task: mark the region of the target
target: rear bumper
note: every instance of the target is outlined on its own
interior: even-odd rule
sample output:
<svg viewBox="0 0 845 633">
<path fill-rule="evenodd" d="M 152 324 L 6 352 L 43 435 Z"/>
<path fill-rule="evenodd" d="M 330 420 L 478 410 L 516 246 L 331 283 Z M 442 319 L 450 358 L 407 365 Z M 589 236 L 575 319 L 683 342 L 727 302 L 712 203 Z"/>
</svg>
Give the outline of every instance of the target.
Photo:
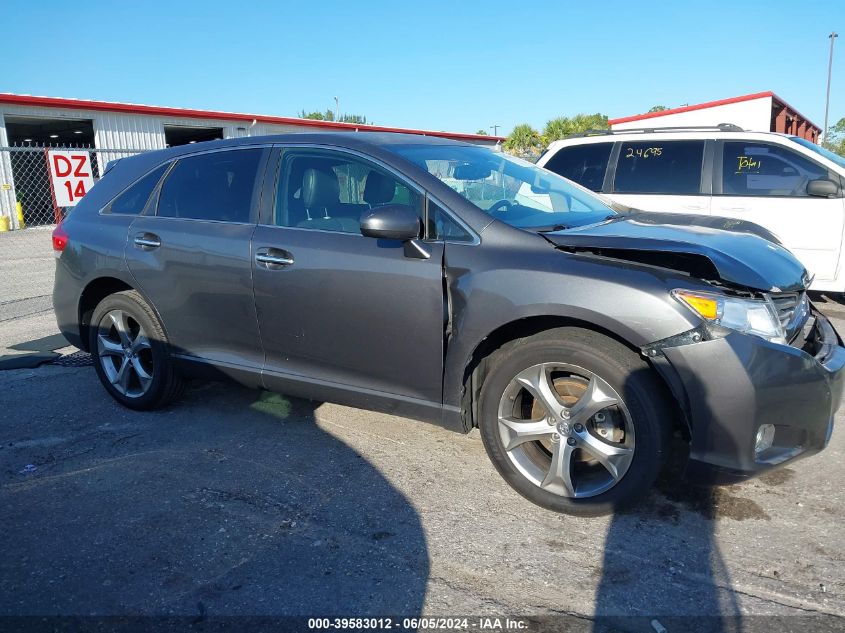
<svg viewBox="0 0 845 633">
<path fill-rule="evenodd" d="M 839 406 L 845 384 L 845 348 L 830 322 L 816 311 L 811 341 L 803 349 L 771 343 L 755 336 L 733 333 L 721 338 L 661 349 L 664 358 L 655 364 L 684 408 L 690 425 L 690 453 L 687 471 L 688 478 L 704 483 L 731 483 L 756 475 L 793 460 L 814 454 L 827 446 L 832 432 L 834 415 Z M 756 434 L 761 424 L 772 424 L 776 428 L 772 447 L 755 454 Z"/>
<path fill-rule="evenodd" d="M 68 272 L 66 268 L 57 260 L 53 293 L 53 306 L 56 319 L 59 330 L 71 345 L 84 350 L 87 346 L 87 342 L 82 339 L 79 320 L 79 302 L 81 289 L 76 281 Z"/>
</svg>

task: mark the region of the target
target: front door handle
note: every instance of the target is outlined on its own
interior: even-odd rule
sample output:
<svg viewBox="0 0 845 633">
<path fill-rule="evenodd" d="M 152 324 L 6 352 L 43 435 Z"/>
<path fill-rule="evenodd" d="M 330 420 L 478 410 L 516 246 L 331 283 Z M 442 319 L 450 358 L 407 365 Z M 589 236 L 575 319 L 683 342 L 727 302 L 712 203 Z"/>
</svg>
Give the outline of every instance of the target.
<svg viewBox="0 0 845 633">
<path fill-rule="evenodd" d="M 271 270 L 277 270 L 283 267 L 292 265 L 294 262 L 293 256 L 288 252 L 284 250 L 270 247 L 264 247 L 257 250 L 255 260 L 258 265 Z"/>
<path fill-rule="evenodd" d="M 162 243 L 158 235 L 146 232 L 136 234 L 134 240 L 134 244 L 139 248 L 143 250 L 148 250 L 160 247 Z"/>
<path fill-rule="evenodd" d="M 725 211 L 734 212 L 744 212 L 749 210 L 749 208 L 747 207 L 721 207 L 721 210 Z"/>
</svg>

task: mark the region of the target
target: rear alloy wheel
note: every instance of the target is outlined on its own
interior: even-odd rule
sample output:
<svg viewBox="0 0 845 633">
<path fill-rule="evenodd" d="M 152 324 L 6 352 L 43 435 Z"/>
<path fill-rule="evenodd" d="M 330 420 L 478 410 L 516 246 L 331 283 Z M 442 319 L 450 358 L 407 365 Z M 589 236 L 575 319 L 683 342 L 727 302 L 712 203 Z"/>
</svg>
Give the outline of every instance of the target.
<svg viewBox="0 0 845 633">
<path fill-rule="evenodd" d="M 97 344 L 97 355 L 103 370 L 113 388 L 124 396 L 132 398 L 143 396 L 151 387 L 154 370 L 154 363 L 151 346 L 146 333 L 140 324 L 123 310 L 115 309 L 105 314 L 98 325 Z"/>
<path fill-rule="evenodd" d="M 493 463 L 510 485 L 530 500 L 554 511 L 587 516 L 603 514 L 633 503 L 649 491 L 662 465 L 669 418 L 662 387 L 647 364 L 624 345 L 594 332 L 573 328 L 563 328 L 514 342 L 496 353 L 490 360 L 490 367 L 482 388 L 480 426 L 485 447 Z"/>
<path fill-rule="evenodd" d="M 145 410 L 157 408 L 180 396 L 184 389 L 184 381 L 174 370 L 163 328 L 155 314 L 143 298 L 135 291 L 123 291 L 108 296 L 102 300 L 93 313 L 89 330 L 89 350 L 96 357 L 95 368 L 104 388 L 121 404 L 134 409 Z"/>
</svg>

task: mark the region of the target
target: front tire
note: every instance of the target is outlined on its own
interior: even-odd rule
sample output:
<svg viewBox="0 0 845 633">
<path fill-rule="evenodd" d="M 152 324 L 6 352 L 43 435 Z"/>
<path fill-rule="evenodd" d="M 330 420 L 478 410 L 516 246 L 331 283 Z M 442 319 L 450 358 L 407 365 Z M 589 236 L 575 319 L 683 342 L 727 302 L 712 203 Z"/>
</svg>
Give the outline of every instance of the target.
<svg viewBox="0 0 845 633">
<path fill-rule="evenodd" d="M 485 448 L 496 469 L 511 486 L 530 501 L 553 511 L 582 516 L 598 516 L 636 503 L 650 490 L 662 467 L 671 424 L 671 416 L 662 385 L 644 360 L 618 341 L 589 330 L 562 327 L 512 342 L 499 350 L 489 359 L 488 372 L 482 385 L 480 407 L 480 429 Z"/>
<path fill-rule="evenodd" d="M 109 295 L 100 302 L 94 311 L 89 329 L 89 349 L 94 358 L 96 372 L 107 392 L 122 405 L 135 410 L 151 410 L 162 406 L 182 395 L 185 383 L 174 369 L 163 328 L 156 315 L 140 294 L 133 290 L 128 290 Z"/>
</svg>

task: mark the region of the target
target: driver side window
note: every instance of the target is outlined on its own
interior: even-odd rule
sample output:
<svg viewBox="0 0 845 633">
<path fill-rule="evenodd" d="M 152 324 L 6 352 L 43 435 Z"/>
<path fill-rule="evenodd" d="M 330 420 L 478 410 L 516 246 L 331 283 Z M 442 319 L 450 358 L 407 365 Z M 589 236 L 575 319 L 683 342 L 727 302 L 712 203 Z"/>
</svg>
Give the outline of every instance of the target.
<svg viewBox="0 0 845 633">
<path fill-rule="evenodd" d="M 360 234 L 360 216 L 370 209 L 389 204 L 399 204 L 409 206 L 422 218 L 423 201 L 422 196 L 388 172 L 369 163 L 344 153 L 324 151 L 304 151 L 294 150 L 284 152 L 275 204 L 274 224 L 278 226 Z"/>
<path fill-rule="evenodd" d="M 799 154 L 781 146 L 764 143 L 725 142 L 723 148 L 722 173 L 722 194 L 737 196 L 769 196 L 808 197 L 807 183 L 812 180 L 828 177 L 827 169 Z"/>
</svg>

